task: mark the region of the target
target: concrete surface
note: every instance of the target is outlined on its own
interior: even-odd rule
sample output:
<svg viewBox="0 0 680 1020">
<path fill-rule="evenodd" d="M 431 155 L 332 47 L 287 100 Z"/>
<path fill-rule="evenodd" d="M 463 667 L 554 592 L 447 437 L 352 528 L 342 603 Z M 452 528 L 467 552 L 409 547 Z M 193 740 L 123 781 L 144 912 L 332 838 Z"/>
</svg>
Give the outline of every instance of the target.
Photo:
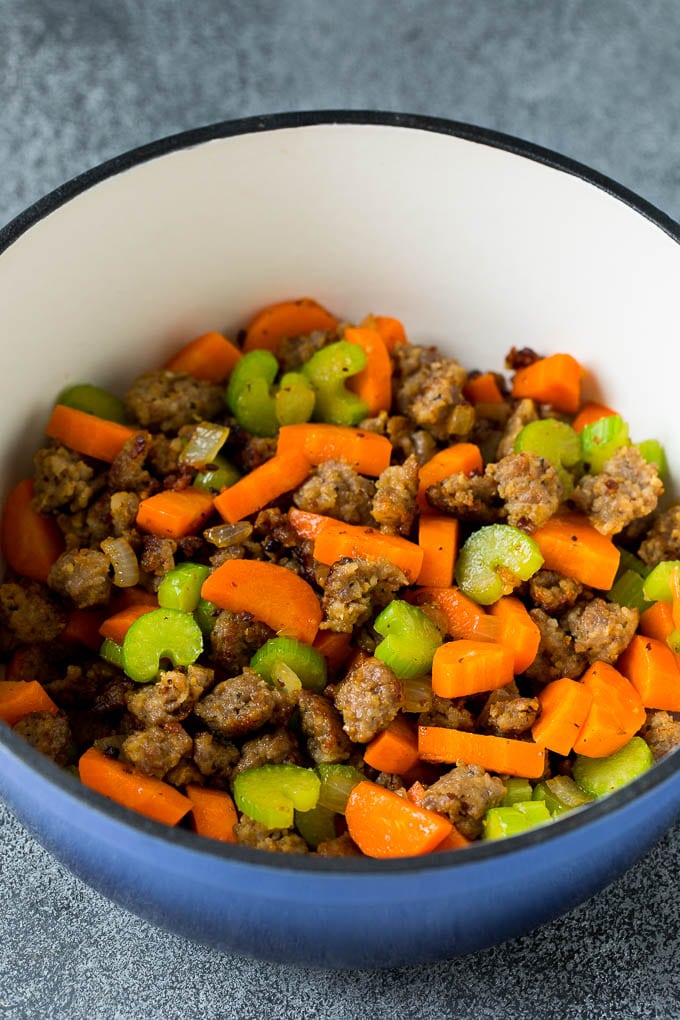
<svg viewBox="0 0 680 1020">
<path fill-rule="evenodd" d="M 505 131 L 557 149 L 608 174 L 680 219 L 680 121 L 679 82 L 680 5 L 674 0 L 544 0 L 461 0 L 304 0 L 277 3 L 272 0 L 87 0 L 0 0 L 0 224 L 74 174 L 143 142 L 211 121 L 275 111 L 346 107 L 430 113 Z M 0 1017 L 10 1020 L 172 1020 L 176 1018 L 429 1018 L 666 1018 L 680 1016 L 680 987 L 675 980 L 680 947 L 677 877 L 680 862 L 679 826 L 631 872 L 594 900 L 533 934 L 468 958 L 422 968 L 337 975 L 263 964 L 210 952 L 159 931 L 114 907 L 63 870 L 30 838 L 6 809 L 0 807 Z"/>
</svg>

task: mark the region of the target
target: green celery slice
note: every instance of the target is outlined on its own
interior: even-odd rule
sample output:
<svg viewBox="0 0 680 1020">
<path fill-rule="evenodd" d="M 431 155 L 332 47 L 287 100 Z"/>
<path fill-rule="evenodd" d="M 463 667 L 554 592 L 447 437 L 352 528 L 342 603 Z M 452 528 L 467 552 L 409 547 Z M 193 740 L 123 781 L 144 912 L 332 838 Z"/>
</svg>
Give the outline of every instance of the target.
<svg viewBox="0 0 680 1020">
<path fill-rule="evenodd" d="M 581 433 L 581 439 L 583 460 L 590 473 L 600 473 L 603 469 L 606 462 L 619 448 L 630 443 L 628 424 L 618 415 L 611 415 L 602 418 L 585 426 Z"/>
<path fill-rule="evenodd" d="M 374 656 L 382 661 L 401 679 L 411 679 L 422 676 L 430 671 L 435 652 L 442 643 L 442 636 L 440 630 L 428 615 L 421 609 L 402 600 L 393 600 L 379 615 L 374 622 L 373 627 L 383 638 L 374 651 Z"/>
<path fill-rule="evenodd" d="M 269 683 L 274 681 L 273 671 L 278 663 L 283 663 L 293 671 L 299 678 L 303 688 L 317 692 L 323 691 L 327 682 L 327 667 L 325 658 L 312 646 L 293 638 L 279 636 L 270 639 L 255 652 L 250 661 L 250 667 Z"/>
<path fill-rule="evenodd" d="M 577 755 L 572 767 L 572 772 L 574 779 L 580 788 L 593 797 L 597 798 L 611 793 L 626 785 L 649 769 L 654 763 L 653 755 L 647 743 L 640 736 L 633 736 L 630 741 L 617 751 L 605 758 L 593 758 Z"/>
<path fill-rule="evenodd" d="M 233 787 L 234 798 L 238 810 L 270 829 L 293 827 L 295 811 L 307 812 L 316 807 L 321 784 L 319 777 L 313 770 L 290 764 L 271 764 L 248 769 L 238 774 L 234 780 Z"/>
<path fill-rule="evenodd" d="M 176 609 L 160 608 L 146 613 L 134 621 L 126 633 L 122 648 L 122 662 L 125 673 L 134 681 L 144 683 L 153 681 L 157 677 L 162 659 L 169 659 L 174 667 L 192 665 L 203 651 L 203 640 L 201 630 L 192 615 Z"/>
<path fill-rule="evenodd" d="M 540 569 L 543 559 L 536 541 L 520 529 L 505 524 L 494 524 L 480 528 L 471 534 L 462 547 L 456 562 L 455 573 L 456 581 L 463 592 L 475 601 L 484 605 L 490 605 L 503 596 L 510 594 L 519 583 L 527 580 Z"/>
</svg>

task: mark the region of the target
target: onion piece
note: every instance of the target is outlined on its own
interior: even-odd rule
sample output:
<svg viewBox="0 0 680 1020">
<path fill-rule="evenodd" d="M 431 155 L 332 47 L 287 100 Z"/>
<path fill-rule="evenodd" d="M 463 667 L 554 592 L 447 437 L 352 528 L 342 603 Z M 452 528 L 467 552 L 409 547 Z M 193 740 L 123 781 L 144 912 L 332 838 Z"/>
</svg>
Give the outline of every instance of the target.
<svg viewBox="0 0 680 1020">
<path fill-rule="evenodd" d="M 252 524 L 246 521 L 241 521 L 234 524 L 229 524 L 217 525 L 206 529 L 203 533 L 204 538 L 209 542 L 219 548 L 226 548 L 244 541 L 248 539 L 252 533 L 253 529 Z"/>
<path fill-rule="evenodd" d="M 100 543 L 100 547 L 110 561 L 114 571 L 113 584 L 118 587 L 125 588 L 132 587 L 138 584 L 140 574 L 137 556 L 127 539 L 121 538 L 108 538 Z"/>
<path fill-rule="evenodd" d="M 214 462 L 229 434 L 229 427 L 215 424 L 210 422 L 201 422 L 196 427 L 186 445 L 178 457 L 178 464 L 201 468 Z"/>
</svg>

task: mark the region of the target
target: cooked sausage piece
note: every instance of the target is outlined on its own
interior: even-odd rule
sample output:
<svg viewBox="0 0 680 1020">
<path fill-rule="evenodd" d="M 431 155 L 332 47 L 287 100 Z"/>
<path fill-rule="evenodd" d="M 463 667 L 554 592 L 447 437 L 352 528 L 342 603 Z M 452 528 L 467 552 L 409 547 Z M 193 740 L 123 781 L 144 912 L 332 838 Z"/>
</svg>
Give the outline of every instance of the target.
<svg viewBox="0 0 680 1020">
<path fill-rule="evenodd" d="M 67 619 L 66 611 L 56 604 L 45 587 L 36 582 L 21 583 L 5 582 L 0 587 L 0 646 L 8 650 L 17 644 L 46 643 L 54 640 L 65 627 Z"/>
<path fill-rule="evenodd" d="M 432 506 L 461 520 L 482 523 L 492 523 L 501 520 L 505 515 L 499 495 L 496 480 L 489 474 L 471 476 L 462 472 L 450 475 L 446 479 L 427 488 L 427 499 Z"/>
<path fill-rule="evenodd" d="M 368 525 L 372 524 L 371 507 L 375 489 L 374 482 L 360 475 L 348 464 L 341 460 L 330 460 L 318 465 L 314 474 L 301 485 L 293 495 L 293 501 L 298 508 L 310 512 L 332 517 L 347 523 Z"/>
<path fill-rule="evenodd" d="M 308 690 L 302 690 L 299 695 L 298 702 L 301 729 L 306 739 L 307 752 L 314 763 L 339 763 L 347 760 L 351 752 L 350 742 L 343 728 L 343 721 L 338 711 L 327 698 Z"/>
<path fill-rule="evenodd" d="M 652 524 L 645 538 L 639 546 L 638 555 L 649 567 L 654 566 L 665 560 L 680 559 L 680 504 L 676 504 L 659 514 Z"/>
<path fill-rule="evenodd" d="M 285 853 L 308 853 L 309 849 L 304 839 L 293 830 L 285 829 L 278 829 L 268 830 L 264 825 L 251 819 L 244 815 L 239 822 L 234 825 L 234 833 L 240 845 L 262 850 Z"/>
<path fill-rule="evenodd" d="M 150 726 L 143 730 L 131 734 L 123 741 L 122 752 L 126 759 L 142 772 L 160 778 L 177 765 L 182 758 L 191 754 L 193 746 L 192 739 L 179 723 L 172 722 L 161 726 Z"/>
<path fill-rule="evenodd" d="M 236 745 L 229 741 L 224 740 L 212 733 L 205 731 L 195 733 L 193 749 L 193 760 L 202 775 L 206 777 L 218 777 L 227 781 L 231 776 L 234 764 L 238 761 L 240 753 Z"/>
<path fill-rule="evenodd" d="M 505 794 L 505 786 L 500 778 L 488 774 L 481 766 L 473 764 L 463 764 L 456 766 L 428 788 L 422 802 L 423 807 L 445 814 L 468 839 L 475 839 L 481 834 L 483 817 L 488 809 L 498 805 Z"/>
<path fill-rule="evenodd" d="M 34 505 L 38 511 L 44 513 L 66 508 L 72 513 L 87 507 L 105 484 L 104 476 L 96 473 L 94 467 L 87 463 L 79 454 L 61 445 L 50 445 L 38 450 L 34 457 Z"/>
<path fill-rule="evenodd" d="M 401 570 L 382 557 L 373 562 L 362 559 L 342 558 L 331 566 L 327 576 L 322 602 L 324 617 L 320 628 L 350 633 L 354 628 L 366 622 L 393 599 L 397 591 L 407 584 L 407 579 Z"/>
<path fill-rule="evenodd" d="M 159 430 L 166 433 L 177 433 L 182 426 L 213 418 L 224 411 L 223 388 L 198 379 L 187 373 L 160 369 L 144 373 L 137 378 L 127 392 L 125 399 L 127 411 L 131 418 L 150 430 Z"/>
<path fill-rule="evenodd" d="M 214 671 L 195 665 L 191 665 L 184 669 L 161 671 L 159 678 L 155 683 L 135 688 L 127 695 L 126 702 L 129 710 L 144 726 L 159 725 L 174 721 L 182 721 L 190 715 L 197 701 L 214 680 Z"/>
<path fill-rule="evenodd" d="M 80 549 L 64 552 L 53 565 L 49 573 L 47 583 L 54 592 L 72 600 L 76 607 L 83 608 L 106 605 L 110 597 L 112 581 L 111 582 L 109 558 L 100 551 L 92 549 Z"/>
<path fill-rule="evenodd" d="M 222 610 L 218 615 L 210 637 L 211 658 L 229 675 L 235 676 L 249 663 L 255 651 L 275 634 L 268 626 L 245 611 L 233 612 L 229 610 Z"/>
<path fill-rule="evenodd" d="M 538 715 L 540 704 L 537 698 L 521 697 L 514 682 L 490 693 L 478 719 L 478 724 L 492 734 L 500 736 L 513 737 L 520 735 L 530 729 Z"/>
<path fill-rule="evenodd" d="M 232 776 L 251 768 L 267 764 L 277 764 L 284 763 L 301 764 L 301 756 L 296 738 L 290 731 L 284 728 L 278 728 L 270 733 L 266 733 L 253 737 L 242 745 L 240 757 L 234 766 L 232 772 Z"/>
<path fill-rule="evenodd" d="M 221 736 L 239 738 L 254 732 L 267 723 L 280 724 L 287 722 L 295 706 L 295 698 L 283 691 L 274 690 L 253 670 L 246 668 L 240 675 L 219 683 L 211 692 L 200 699 L 195 708 L 195 715 L 206 723 L 209 728 Z"/>
<path fill-rule="evenodd" d="M 52 713 L 44 711 L 31 713 L 25 716 L 14 725 L 13 730 L 37 750 L 44 754 L 60 766 L 66 766 L 73 756 L 74 746 L 68 717 L 64 712 Z"/>
<path fill-rule="evenodd" d="M 578 654 L 582 653 L 586 655 L 590 664 L 599 660 L 613 665 L 631 641 L 639 621 L 639 613 L 637 609 L 627 607 L 599 598 L 595 598 L 587 604 L 577 606 L 568 611 L 564 620 L 566 627 L 574 638 L 574 651 Z"/>
<path fill-rule="evenodd" d="M 403 689 L 401 683 L 392 671 L 380 660 L 373 657 L 367 657 L 357 663 L 335 687 L 333 693 L 333 700 L 343 719 L 343 728 L 352 741 L 363 743 L 368 742 L 379 732 L 385 729 L 403 706 Z"/>
<path fill-rule="evenodd" d="M 540 570 L 529 580 L 529 592 L 531 600 L 535 605 L 549 615 L 557 615 L 570 608 L 574 605 L 584 592 L 584 586 L 574 579 L 566 577 L 554 571 Z"/>
<path fill-rule="evenodd" d="M 541 635 L 540 645 L 535 659 L 526 671 L 526 675 L 531 679 L 543 684 L 562 677 L 577 678 L 581 676 L 588 664 L 587 655 L 575 650 L 573 637 L 562 628 L 558 620 L 549 616 L 540 609 L 530 609 L 530 615 L 539 628 Z"/>
<path fill-rule="evenodd" d="M 394 535 L 409 536 L 415 517 L 417 506 L 418 478 L 419 464 L 415 455 L 411 455 L 400 465 L 389 466 L 381 473 L 376 482 L 372 510 L 373 517 L 377 523 L 381 532 Z"/>
<path fill-rule="evenodd" d="M 605 464 L 601 473 L 585 475 L 574 490 L 571 498 L 576 505 L 586 513 L 594 527 L 604 535 L 616 535 L 635 519 L 648 515 L 656 509 L 663 487 L 655 465 L 647 463 L 637 448 L 632 445 L 619 448 Z"/>
<path fill-rule="evenodd" d="M 665 711 L 648 711 L 646 722 L 641 729 L 640 734 L 649 746 L 655 759 L 658 760 L 680 745 L 680 720 L 675 719 L 671 714 Z"/>
<path fill-rule="evenodd" d="M 504 501 L 508 525 L 532 530 L 541 527 L 558 509 L 563 496 L 563 487 L 555 468 L 541 457 L 529 452 L 511 454 L 488 466 L 485 473 L 496 481 L 499 497 Z"/>
</svg>

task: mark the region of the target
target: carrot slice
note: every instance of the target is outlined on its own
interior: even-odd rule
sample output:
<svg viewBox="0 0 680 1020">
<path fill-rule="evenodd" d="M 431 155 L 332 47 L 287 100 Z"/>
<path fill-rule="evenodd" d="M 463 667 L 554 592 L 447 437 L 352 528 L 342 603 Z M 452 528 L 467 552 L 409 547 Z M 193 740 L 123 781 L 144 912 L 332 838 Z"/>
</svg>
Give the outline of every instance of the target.
<svg viewBox="0 0 680 1020">
<path fill-rule="evenodd" d="M 459 639 L 440 645 L 435 652 L 432 664 L 432 688 L 434 693 L 441 697 L 450 698 L 464 697 L 483 692 L 497 689 L 511 682 L 514 675 L 513 670 L 514 656 L 511 649 L 503 645 L 493 642 L 465 639 Z"/>
<path fill-rule="evenodd" d="M 419 761 L 417 734 L 415 727 L 404 716 L 399 714 L 392 721 L 387 728 L 376 735 L 365 748 L 364 755 L 364 761 L 370 766 L 378 771 L 403 775 L 416 767 Z"/>
<path fill-rule="evenodd" d="M 336 632 L 327 630 L 317 632 L 312 646 L 324 656 L 328 667 L 331 672 L 337 671 L 347 660 L 351 652 L 351 634 L 346 632 Z"/>
<path fill-rule="evenodd" d="M 482 607 L 467 596 L 455 585 L 447 588 L 421 587 L 405 594 L 405 600 L 421 606 L 432 606 L 443 614 L 447 622 L 448 634 L 452 639 L 462 639 L 466 638 L 487 641 L 499 641 L 501 630 L 501 623 L 485 611 Z"/>
<path fill-rule="evenodd" d="M 421 759 L 437 763 L 450 763 L 463 762 L 469 764 L 477 764 L 489 771 L 527 778 L 539 778 L 543 773 L 545 765 L 545 749 L 542 745 L 522 740 L 474 733 L 434 726 L 420 726 L 419 731 L 419 749 Z"/>
<path fill-rule="evenodd" d="M 328 516 L 300 510 L 293 505 L 288 512 L 289 521 L 299 536 L 299 537 L 314 541 L 325 527 L 332 526 L 341 526 L 342 522 Z"/>
<path fill-rule="evenodd" d="M 541 708 L 540 716 L 532 726 L 532 735 L 536 743 L 565 756 L 570 753 L 588 714 L 592 701 L 592 695 L 589 689 L 580 682 L 564 677 L 548 683 L 538 695 Z"/>
<path fill-rule="evenodd" d="M 374 329 L 379 333 L 389 353 L 391 353 L 397 345 L 407 343 L 408 341 L 405 329 L 401 321 L 393 317 L 376 315 L 369 315 L 362 321 L 361 326 L 365 328 Z"/>
<path fill-rule="evenodd" d="M 25 577 L 45 583 L 52 566 L 64 550 L 63 534 L 53 519 L 37 512 L 32 505 L 34 489 L 32 480 L 26 479 L 19 482 L 9 493 L 3 509 L 0 537 L 0 544 L 7 563 L 13 570 Z"/>
<path fill-rule="evenodd" d="M 198 379 L 218 384 L 226 379 L 242 356 L 240 351 L 219 332 L 210 331 L 195 338 L 180 349 L 166 364 L 166 369 L 175 372 L 186 372 Z"/>
<path fill-rule="evenodd" d="M 608 590 L 612 587 L 619 564 L 620 554 L 610 537 L 600 534 L 583 515 L 574 512 L 552 516 L 545 525 L 532 533 L 544 559 L 544 569 L 553 570 L 593 588 Z"/>
<path fill-rule="evenodd" d="M 185 789 L 186 794 L 191 802 L 191 812 L 193 828 L 199 835 L 225 842 L 233 843 L 237 842 L 233 829 L 238 820 L 238 815 L 232 798 L 226 791 L 203 787 L 197 784 L 188 784 Z"/>
<path fill-rule="evenodd" d="M 379 332 L 371 328 L 349 327 L 345 330 L 344 339 L 348 342 L 357 345 L 363 349 L 367 357 L 366 367 L 347 380 L 347 387 L 365 401 L 369 415 L 376 415 L 381 411 L 389 411 L 392 400 L 392 366 L 387 348 Z"/>
<path fill-rule="evenodd" d="M 617 662 L 617 668 L 632 684 L 637 691 L 645 707 L 675 712 L 680 710 L 680 669 L 675 655 L 665 641 L 636 634 Z"/>
<path fill-rule="evenodd" d="M 350 836 L 366 856 L 377 858 L 397 858 L 422 855 L 433 851 L 452 830 L 452 823 L 443 816 L 418 806 L 393 792 L 369 781 L 362 781 L 352 790 L 347 803 L 345 818 Z"/>
<path fill-rule="evenodd" d="M 127 441 L 139 431 L 125 425 L 90 414 L 65 405 L 57 404 L 53 410 L 45 430 L 47 435 L 57 440 L 76 452 L 110 463 L 114 461 Z"/>
<path fill-rule="evenodd" d="M 226 560 L 205 581 L 201 590 L 202 597 L 213 602 L 221 608 L 237 612 L 246 611 L 271 627 L 274 631 L 310 644 L 314 641 L 322 615 L 320 603 L 313 589 L 308 583 L 288 569 L 266 561 L 244 560 Z"/>
<path fill-rule="evenodd" d="M 141 501 L 139 505 L 136 521 L 137 526 L 142 530 L 155 535 L 176 539 L 196 533 L 213 513 L 213 497 L 208 493 L 191 487 L 181 490 L 166 490 L 155 494 Z"/>
<path fill-rule="evenodd" d="M 446 478 L 454 474 L 464 473 L 469 475 L 483 471 L 483 461 L 479 447 L 471 443 L 459 442 L 437 453 L 419 469 L 419 486 L 417 500 L 420 512 L 435 512 L 427 498 L 426 492 L 429 487 L 442 481 Z"/>
<path fill-rule="evenodd" d="M 569 354 L 558 353 L 540 359 L 516 372 L 512 382 L 512 396 L 516 398 L 530 398 L 538 402 L 552 405 L 556 410 L 571 414 L 578 412 L 581 399 L 581 382 L 584 372 L 582 366 Z"/>
<path fill-rule="evenodd" d="M 296 300 L 289 300 L 276 303 L 263 308 L 252 318 L 247 327 L 243 349 L 245 353 L 254 349 L 265 349 L 275 352 L 283 338 L 300 336 L 319 330 L 332 330 L 338 325 L 338 319 L 310 297 Z"/>
<path fill-rule="evenodd" d="M 463 388 L 463 394 L 466 399 L 472 403 L 502 403 L 504 399 L 500 389 L 495 375 L 491 372 L 485 372 L 467 380 Z"/>
<path fill-rule="evenodd" d="M 344 460 L 360 474 L 378 477 L 390 463 L 392 451 L 391 443 L 385 436 L 352 427 L 321 423 L 303 423 L 283 426 L 279 430 L 276 453 L 302 452 L 313 466 L 329 460 L 339 459 Z"/>
<path fill-rule="evenodd" d="M 157 821 L 171 826 L 176 825 L 192 808 L 192 801 L 166 782 L 145 774 L 127 763 L 109 757 L 94 747 L 90 747 L 80 758 L 78 765 L 81 782 L 88 787 L 129 809 Z"/>
<path fill-rule="evenodd" d="M 617 412 L 602 404 L 594 402 L 589 402 L 584 404 L 572 422 L 572 427 L 576 432 L 580 433 L 586 425 L 592 424 L 604 417 L 615 416 Z"/>
<path fill-rule="evenodd" d="M 60 636 L 62 640 L 70 642 L 98 651 L 101 645 L 100 627 L 105 617 L 105 612 L 100 609 L 81 608 L 71 611 L 66 626 Z"/>
<path fill-rule="evenodd" d="M 422 548 L 415 544 L 398 536 L 386 535 L 372 528 L 355 525 L 341 524 L 337 522 L 333 526 L 327 525 L 319 532 L 314 544 L 314 556 L 316 560 L 329 566 L 344 557 L 365 559 L 371 561 L 382 558 L 386 559 L 403 571 L 410 583 L 414 583 L 421 569 L 424 555 Z"/>
<path fill-rule="evenodd" d="M 109 616 L 100 624 L 99 631 L 101 638 L 109 639 L 121 645 L 130 626 L 141 616 L 158 608 L 157 604 L 136 603 L 128 606 Z"/>
<path fill-rule="evenodd" d="M 55 713 L 59 711 L 57 706 L 38 681 L 12 680 L 0 681 L 0 720 L 10 726 L 14 726 L 23 717 L 34 712 L 46 712 Z"/>
<path fill-rule="evenodd" d="M 540 630 L 521 601 L 513 596 L 504 596 L 489 608 L 489 613 L 500 623 L 500 630 L 497 638 L 499 642 L 512 650 L 514 657 L 514 674 L 521 674 L 534 662 L 541 640 Z"/>
<path fill-rule="evenodd" d="M 433 514 L 420 516 L 418 526 L 418 544 L 423 550 L 423 563 L 417 578 L 417 584 L 425 586 L 440 587 L 451 587 L 453 579 L 453 574 L 458 547 L 459 531 L 459 522 L 454 518 L 445 515 Z"/>
<path fill-rule="evenodd" d="M 275 455 L 247 474 L 214 498 L 214 507 L 227 522 L 233 524 L 256 512 L 286 492 L 298 487 L 311 474 L 311 464 L 303 453 L 292 451 Z"/>
<path fill-rule="evenodd" d="M 639 694 L 627 678 L 612 666 L 602 662 L 596 662 L 587 669 L 581 681 L 592 695 L 591 707 L 574 743 L 574 751 L 587 757 L 605 757 L 620 749 L 640 728 L 646 720 L 646 713 Z"/>
</svg>

